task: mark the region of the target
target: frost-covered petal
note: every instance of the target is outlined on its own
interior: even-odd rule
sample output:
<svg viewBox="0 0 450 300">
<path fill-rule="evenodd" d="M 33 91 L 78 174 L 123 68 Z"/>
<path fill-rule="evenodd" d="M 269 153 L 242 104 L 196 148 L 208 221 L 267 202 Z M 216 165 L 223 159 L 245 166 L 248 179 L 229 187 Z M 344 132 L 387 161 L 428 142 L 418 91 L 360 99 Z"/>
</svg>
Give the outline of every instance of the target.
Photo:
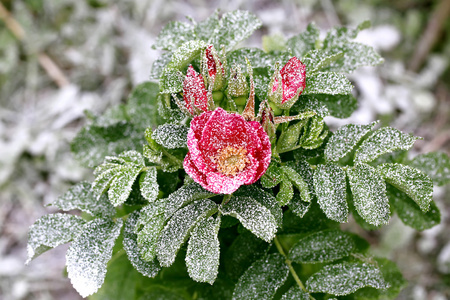
<svg viewBox="0 0 450 300">
<path fill-rule="evenodd" d="M 258 160 L 259 164 L 257 171 L 255 175 L 255 181 L 259 179 L 263 175 L 267 169 L 270 163 L 271 159 L 271 145 L 269 137 L 262 127 L 258 122 L 248 122 L 256 131 L 261 142 L 261 147 L 257 153 L 255 153 Z"/>
<path fill-rule="evenodd" d="M 197 73 L 192 66 L 189 66 L 185 79 L 183 83 L 183 98 L 185 102 L 186 107 L 191 114 L 195 114 L 195 110 L 192 104 L 198 109 L 203 111 L 207 111 L 207 102 L 208 104 L 207 92 L 202 75 Z"/>
<path fill-rule="evenodd" d="M 280 71 L 281 76 L 282 80 L 282 85 L 283 91 L 282 104 L 290 100 L 296 96 L 303 91 L 305 87 L 306 77 L 306 67 L 297 57 L 292 57 Z"/>
<path fill-rule="evenodd" d="M 199 171 L 199 170 L 194 163 L 191 157 L 190 153 L 189 151 L 185 158 L 183 164 L 183 166 L 187 174 L 193 178 L 195 182 L 199 183 L 202 187 L 206 188 L 207 184 L 206 178 L 205 174 Z"/>
</svg>

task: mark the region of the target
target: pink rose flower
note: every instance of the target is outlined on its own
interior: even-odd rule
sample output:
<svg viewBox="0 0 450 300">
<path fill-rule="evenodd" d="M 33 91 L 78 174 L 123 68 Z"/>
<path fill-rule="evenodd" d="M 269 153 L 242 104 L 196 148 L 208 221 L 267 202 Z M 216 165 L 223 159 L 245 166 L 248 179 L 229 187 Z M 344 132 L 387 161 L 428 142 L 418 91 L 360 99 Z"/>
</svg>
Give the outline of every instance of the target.
<svg viewBox="0 0 450 300">
<path fill-rule="evenodd" d="M 228 113 L 220 107 L 212 111 L 207 111 L 192 119 L 187 139 L 187 143 L 189 151 L 184 161 L 184 169 L 194 180 L 206 189 L 216 194 L 230 194 L 237 190 L 241 185 L 248 185 L 257 181 L 265 172 L 271 160 L 271 145 L 268 135 L 257 121 L 245 121 L 242 116 L 234 113 Z"/>
<path fill-rule="evenodd" d="M 208 105 L 208 101 L 207 92 L 202 75 L 196 72 L 192 66 L 189 66 L 185 79 L 183 83 L 183 97 L 186 107 L 191 114 L 194 115 L 198 114 L 199 110 L 202 111 L 207 111 Z"/>
<path fill-rule="evenodd" d="M 280 71 L 276 71 L 272 79 L 272 85 L 269 91 L 269 98 L 278 105 L 282 108 L 289 108 L 293 105 L 297 98 L 303 91 L 306 85 L 306 67 L 297 57 L 292 57 Z"/>
</svg>

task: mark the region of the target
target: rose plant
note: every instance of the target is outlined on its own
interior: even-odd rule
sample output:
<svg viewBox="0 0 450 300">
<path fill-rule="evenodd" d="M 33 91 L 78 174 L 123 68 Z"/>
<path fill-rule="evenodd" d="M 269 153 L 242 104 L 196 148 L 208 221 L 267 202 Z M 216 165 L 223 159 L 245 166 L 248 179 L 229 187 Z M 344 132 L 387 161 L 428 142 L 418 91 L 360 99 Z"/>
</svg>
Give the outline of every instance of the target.
<svg viewBox="0 0 450 300">
<path fill-rule="evenodd" d="M 235 10 L 220 17 L 216 14 L 199 23 L 172 22 L 162 29 L 155 46 L 166 51 L 152 66 L 152 80 L 136 87 L 126 102 L 96 117 L 77 134 L 72 144 L 72 152 L 82 165 L 94 169 L 95 181 L 77 183 L 51 205 L 63 211 L 82 211 L 74 214 L 61 212 L 40 217 L 30 228 L 27 263 L 45 251 L 71 241 L 66 257 L 68 278 L 81 296 L 94 299 L 309 299 L 394 299 L 406 283 L 395 264 L 387 259 L 372 256 L 368 242 L 354 233 L 339 228 L 351 219 L 365 230 L 374 230 L 387 223 L 394 213 L 407 225 L 421 231 L 440 223 L 440 213 L 432 199 L 433 183 L 444 186 L 450 179 L 443 175 L 450 162 L 446 155 L 437 153 L 408 157 L 407 152 L 418 138 L 390 127 L 377 128 L 377 122 L 364 125 L 347 124 L 331 132 L 324 121 L 325 116 L 347 118 L 357 107 L 352 84 L 344 75 L 363 65 L 377 65 L 383 61 L 373 48 L 351 41 L 368 24 L 364 23 L 355 29 L 337 27 L 330 30 L 323 41 L 319 39 L 319 31 L 312 23 L 305 31 L 272 48 L 285 50 L 265 51 L 254 48 L 235 48 L 238 44 L 262 24 L 253 14 Z"/>
</svg>

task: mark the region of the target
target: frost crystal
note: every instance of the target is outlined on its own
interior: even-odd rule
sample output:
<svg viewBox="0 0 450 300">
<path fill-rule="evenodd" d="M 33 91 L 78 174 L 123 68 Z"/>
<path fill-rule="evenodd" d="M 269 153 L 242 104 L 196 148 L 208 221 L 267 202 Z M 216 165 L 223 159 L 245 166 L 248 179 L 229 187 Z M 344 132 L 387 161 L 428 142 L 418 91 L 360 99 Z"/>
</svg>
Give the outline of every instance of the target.
<svg viewBox="0 0 450 300">
<path fill-rule="evenodd" d="M 319 72 L 315 74 L 306 78 L 306 87 L 304 91 L 303 90 L 303 95 L 312 94 L 328 94 L 332 95 L 339 94 L 351 94 L 353 87 L 349 80 L 343 74 L 327 72 Z"/>
<path fill-rule="evenodd" d="M 187 147 L 187 136 L 189 128 L 182 125 L 170 124 L 165 124 L 158 127 L 152 134 L 152 138 L 159 144 L 168 149 L 185 148 Z"/>
<path fill-rule="evenodd" d="M 199 282 L 205 282 L 213 284 L 216 278 L 218 273 L 220 250 L 219 245 L 218 234 L 220 227 L 220 219 L 215 220 L 212 216 L 200 222 L 193 230 L 188 245 L 186 257 L 186 264 L 190 277 Z"/>
<path fill-rule="evenodd" d="M 330 219 L 342 223 L 347 222 L 348 214 L 346 183 L 346 174 L 339 166 L 332 164 L 325 165 L 319 165 L 314 174 L 314 184 L 318 203 L 325 214 Z"/>
<path fill-rule="evenodd" d="M 343 295 L 347 295 L 354 292 L 359 289 L 368 286 L 378 289 L 385 289 L 390 286 L 385 281 L 380 270 L 374 266 L 367 263 L 359 263 L 361 262 L 349 263 L 346 262 L 334 265 L 327 265 L 320 271 L 311 276 L 306 283 L 307 288 L 309 292 L 327 293 L 338 296 Z"/>
<path fill-rule="evenodd" d="M 298 285 L 296 285 L 292 287 L 281 297 L 281 300 L 308 300 L 310 299 L 310 295 L 302 290 Z"/>
<path fill-rule="evenodd" d="M 376 226 L 388 223 L 390 211 L 388 199 L 386 195 L 386 185 L 377 170 L 370 166 L 365 164 L 356 164 L 354 167 L 347 170 L 351 189 L 353 197 L 353 201 L 359 215 L 366 221 L 371 224 Z"/>
<path fill-rule="evenodd" d="M 110 259 L 115 241 L 119 235 L 123 222 L 119 218 L 116 223 L 106 219 L 95 219 L 84 226 L 84 230 L 73 242 L 66 255 L 67 272 L 73 286 L 79 293 L 82 297 L 86 297 L 96 292 L 101 286 L 105 279 L 107 263 Z"/>
</svg>

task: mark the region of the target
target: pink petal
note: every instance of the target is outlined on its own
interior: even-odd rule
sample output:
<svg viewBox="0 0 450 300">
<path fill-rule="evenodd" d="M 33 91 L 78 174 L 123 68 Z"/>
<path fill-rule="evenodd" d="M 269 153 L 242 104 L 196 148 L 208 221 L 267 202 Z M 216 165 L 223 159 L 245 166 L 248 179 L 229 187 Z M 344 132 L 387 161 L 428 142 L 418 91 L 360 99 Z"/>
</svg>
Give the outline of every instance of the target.
<svg viewBox="0 0 450 300">
<path fill-rule="evenodd" d="M 205 174 L 199 171 L 193 162 L 190 156 L 190 152 L 189 151 L 185 158 L 183 164 L 184 169 L 188 175 L 192 177 L 194 181 L 198 183 L 203 187 L 204 187 L 206 190 L 208 185 L 207 182 Z"/>
<path fill-rule="evenodd" d="M 297 57 L 292 57 L 280 71 L 282 79 L 283 96 L 282 103 L 284 103 L 290 100 L 295 97 L 299 89 L 304 90 L 306 83 L 306 67 Z"/>
<path fill-rule="evenodd" d="M 207 111 L 207 103 L 208 101 L 207 96 L 207 92 L 202 75 L 197 73 L 192 66 L 189 66 L 185 79 L 183 83 L 183 98 L 187 109 L 193 114 L 196 112 L 192 106 L 192 99 L 194 99 L 194 105 L 199 109 L 203 111 Z"/>
<path fill-rule="evenodd" d="M 258 132 L 258 136 L 262 145 L 260 150 L 257 154 L 256 158 L 259 162 L 259 165 L 257 171 L 255 175 L 255 181 L 256 181 L 264 174 L 268 167 L 270 163 L 271 159 L 271 145 L 269 137 L 262 127 L 258 122 L 249 122 L 252 127 Z"/>
</svg>

